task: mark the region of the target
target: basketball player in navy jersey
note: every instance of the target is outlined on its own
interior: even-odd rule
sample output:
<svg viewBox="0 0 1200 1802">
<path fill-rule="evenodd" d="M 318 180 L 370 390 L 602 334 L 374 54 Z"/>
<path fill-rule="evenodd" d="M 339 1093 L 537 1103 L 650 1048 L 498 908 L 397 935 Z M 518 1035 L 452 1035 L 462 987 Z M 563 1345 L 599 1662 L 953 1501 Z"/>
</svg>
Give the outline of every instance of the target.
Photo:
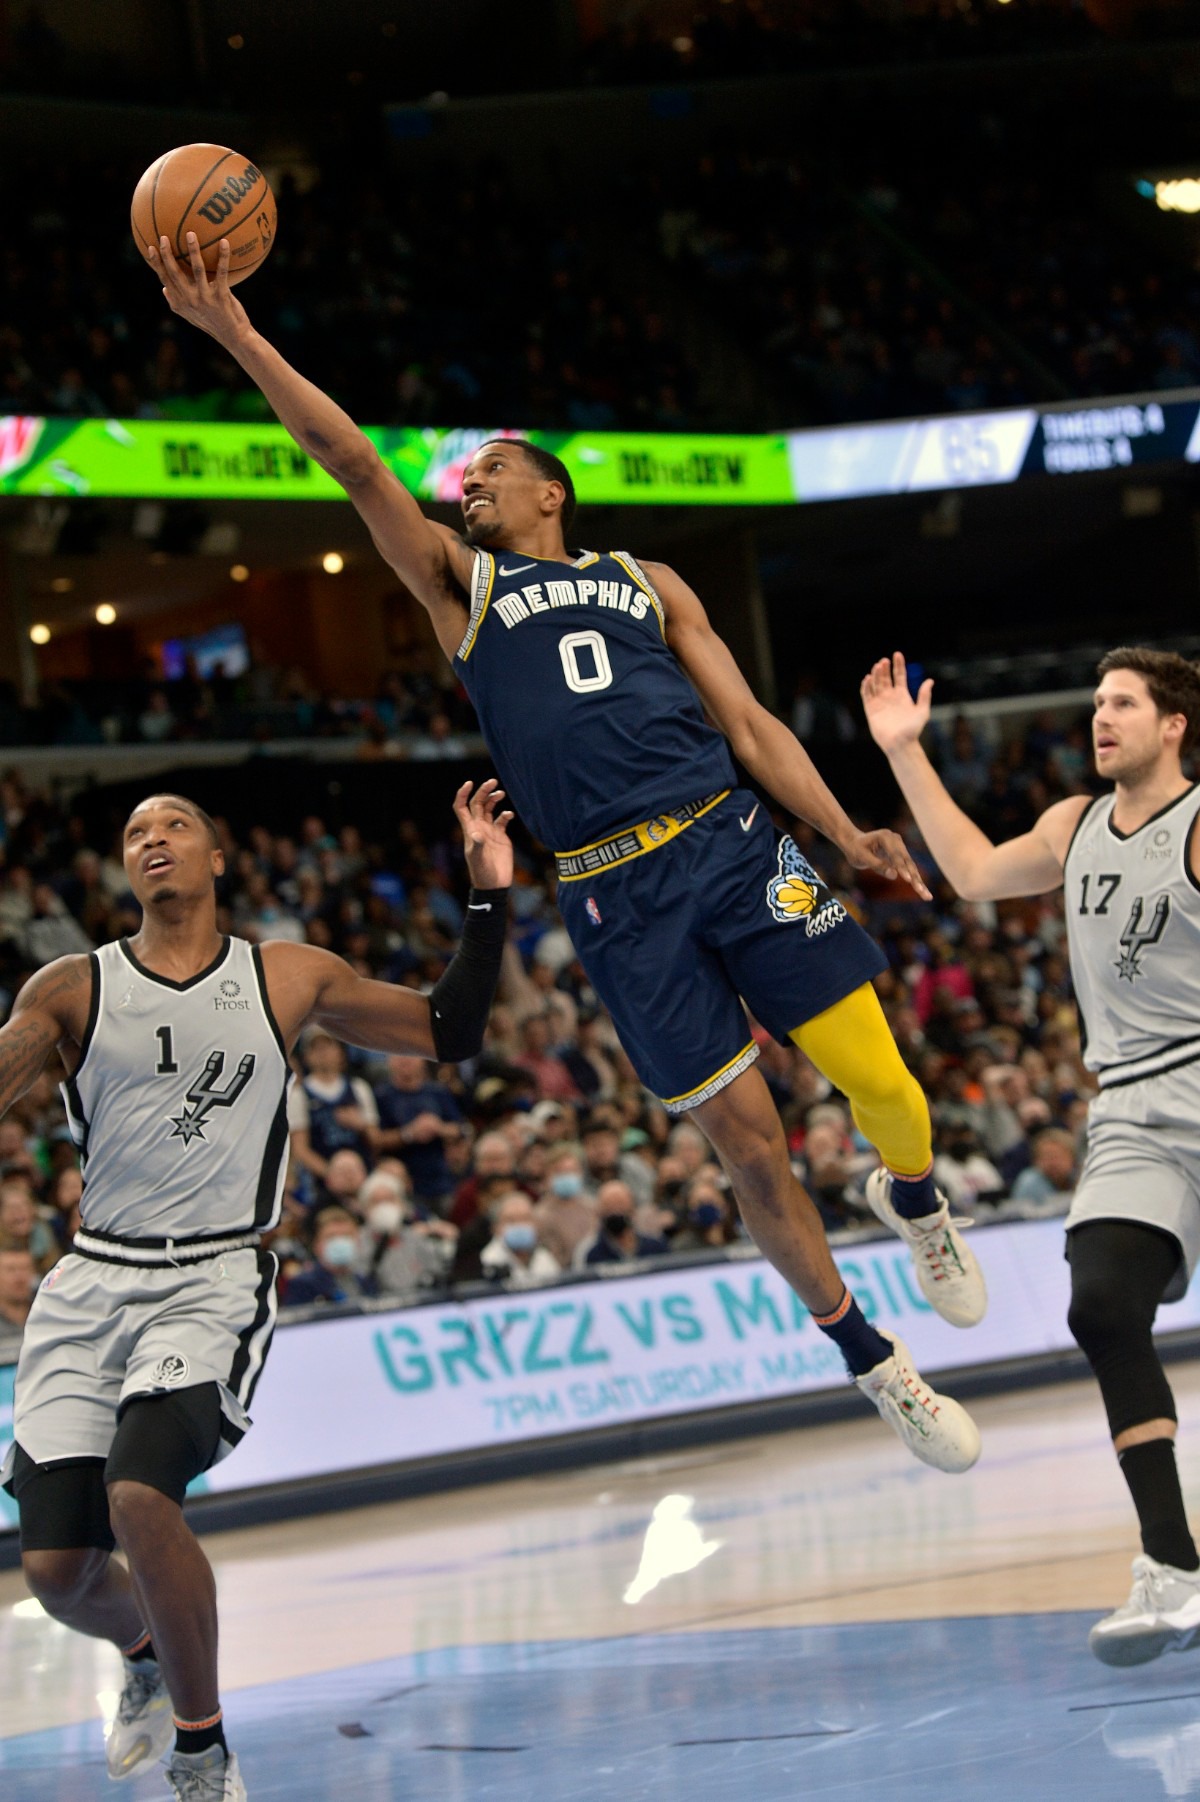
<svg viewBox="0 0 1200 1802">
<path fill-rule="evenodd" d="M 188 1483 L 235 1447 L 251 1425 L 248 1411 L 274 1328 L 276 1260 L 258 1241 L 278 1223 L 286 1174 L 288 1055 L 307 1022 L 370 1049 L 458 1061 L 478 1051 L 499 974 L 513 856 L 495 782 L 456 796 L 473 888 L 459 950 L 428 996 L 358 976 L 345 961 L 315 947 L 282 942 L 254 946 L 218 933 L 215 883 L 225 867 L 212 820 L 179 795 L 151 795 L 124 826 L 124 871 L 144 913 L 140 932 L 91 954 L 61 957 L 28 980 L 0 1034 L 0 1116 L 32 1086 L 57 1048 L 69 1074 L 63 1090 L 85 1177 L 80 1226 L 71 1250 L 42 1282 L 27 1321 L 16 1378 L 13 1441 L 0 1476 L 18 1501 L 23 1569 L 31 1591 L 55 1620 L 122 1649 L 126 1678 L 105 1750 L 109 1776 L 124 1780 L 175 1745 L 165 1776 L 177 1802 L 246 1802 L 237 1759 L 226 1746 L 217 1683 L 217 1616 L 213 1573 L 181 1510 Z M 110 1556 L 119 1542 L 129 1568 Z"/>
<path fill-rule="evenodd" d="M 754 794 L 738 790 L 729 745 L 768 792 L 836 844 L 852 864 L 925 886 L 898 836 L 856 829 L 790 732 L 757 702 L 691 589 L 665 565 L 640 566 L 629 554 L 566 549 L 575 495 L 561 461 L 521 440 L 482 443 L 463 474 L 461 534 L 428 520 L 348 415 L 293 369 L 254 329 L 228 284 L 228 245 L 210 282 L 190 234 L 191 274 L 178 266 L 165 239 L 149 256 L 172 310 L 218 339 L 257 384 L 295 441 L 345 488 L 385 559 L 427 609 L 440 644 L 468 690 L 505 786 L 529 829 L 557 854 L 560 908 L 578 953 L 641 1078 L 672 1113 L 694 1112 L 730 1176 L 750 1234 L 839 1347 L 855 1380 L 918 1458 L 946 1470 L 966 1470 L 979 1454 L 979 1434 L 964 1409 L 924 1386 L 902 1341 L 870 1324 L 840 1278 L 815 1207 L 793 1176 L 780 1119 L 760 1074 L 742 1000 L 782 1044 L 795 1043 L 850 1100 L 856 1122 L 884 1159 L 868 1190 L 872 1205 L 910 1244 L 923 1294 L 945 1318 L 965 1327 L 980 1319 L 987 1301 L 980 1271 L 932 1181 L 931 1130 L 925 1097 L 902 1063 L 871 985 L 885 960 L 788 836 L 779 837 Z"/>
</svg>

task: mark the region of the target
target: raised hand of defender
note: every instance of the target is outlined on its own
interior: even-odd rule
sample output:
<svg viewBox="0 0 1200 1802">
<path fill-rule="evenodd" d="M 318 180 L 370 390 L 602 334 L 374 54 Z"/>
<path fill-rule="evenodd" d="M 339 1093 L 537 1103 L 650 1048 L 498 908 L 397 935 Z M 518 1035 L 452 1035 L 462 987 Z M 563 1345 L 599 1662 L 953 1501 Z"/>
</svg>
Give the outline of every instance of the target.
<svg viewBox="0 0 1200 1802">
<path fill-rule="evenodd" d="M 148 245 L 146 251 L 147 259 L 164 282 L 163 293 L 172 311 L 230 348 L 240 332 L 249 328 L 248 315 L 229 287 L 230 244 L 226 238 L 219 242 L 217 270 L 211 278 L 206 270 L 195 233 L 189 231 L 186 235 L 190 273 L 179 263 L 165 234 L 160 238 L 158 247 Z"/>
<path fill-rule="evenodd" d="M 473 793 L 471 781 L 465 782 L 455 796 L 454 810 L 463 832 L 467 866 L 472 885 L 480 890 L 511 886 L 513 872 L 513 851 L 507 828 L 514 816 L 511 811 L 495 811 L 505 794 L 495 779 L 487 779 Z"/>
<path fill-rule="evenodd" d="M 886 755 L 918 740 L 929 720 L 933 682 L 929 677 L 923 682 L 915 700 L 909 692 L 905 657 L 898 652 L 877 661 L 859 687 L 870 734 L 878 746 Z"/>
</svg>

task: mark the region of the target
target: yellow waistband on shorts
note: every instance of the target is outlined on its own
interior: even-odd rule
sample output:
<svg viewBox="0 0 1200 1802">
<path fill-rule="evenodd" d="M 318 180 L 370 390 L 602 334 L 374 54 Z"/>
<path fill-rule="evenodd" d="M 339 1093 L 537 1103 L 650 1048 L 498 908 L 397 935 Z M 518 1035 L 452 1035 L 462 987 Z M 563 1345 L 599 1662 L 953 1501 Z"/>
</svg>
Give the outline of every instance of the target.
<svg viewBox="0 0 1200 1802">
<path fill-rule="evenodd" d="M 668 843 L 732 792 L 724 790 L 657 816 L 603 840 L 574 851 L 555 854 L 559 881 L 576 881 L 631 860 Z"/>
</svg>

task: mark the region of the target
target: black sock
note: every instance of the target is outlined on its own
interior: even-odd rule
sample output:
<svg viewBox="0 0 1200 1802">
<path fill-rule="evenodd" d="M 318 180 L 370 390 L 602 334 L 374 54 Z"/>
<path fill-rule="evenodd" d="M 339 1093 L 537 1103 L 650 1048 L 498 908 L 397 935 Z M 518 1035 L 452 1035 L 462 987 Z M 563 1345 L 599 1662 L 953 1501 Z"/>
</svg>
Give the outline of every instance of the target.
<svg viewBox="0 0 1200 1802">
<path fill-rule="evenodd" d="M 1185 1571 L 1200 1570 L 1200 1560 L 1188 1524 L 1177 1471 L 1174 1442 L 1167 1437 L 1132 1445 L 1117 1455 L 1138 1514 L 1144 1551 L 1155 1560 Z"/>
<path fill-rule="evenodd" d="M 157 1655 L 151 1641 L 148 1637 L 136 1651 L 124 1653 L 128 1662 L 137 1663 L 148 1661 L 157 1662 Z"/>
<path fill-rule="evenodd" d="M 211 1719 L 203 1722 L 183 1723 L 176 1717 L 175 1721 L 176 1731 L 175 1751 L 184 1754 L 199 1754 L 217 1746 L 228 1756 L 228 1750 L 224 1734 L 222 1713 L 218 1711 Z"/>
<path fill-rule="evenodd" d="M 841 1301 L 833 1313 L 826 1317 L 812 1316 L 816 1325 L 838 1345 L 852 1376 L 861 1376 L 893 1355 L 893 1345 L 868 1323 L 848 1289 L 844 1289 Z"/>
<path fill-rule="evenodd" d="M 891 1200 L 896 1212 L 905 1220 L 914 1220 L 937 1212 L 942 1204 L 934 1184 L 931 1165 L 921 1176 L 902 1177 L 891 1171 Z"/>
</svg>

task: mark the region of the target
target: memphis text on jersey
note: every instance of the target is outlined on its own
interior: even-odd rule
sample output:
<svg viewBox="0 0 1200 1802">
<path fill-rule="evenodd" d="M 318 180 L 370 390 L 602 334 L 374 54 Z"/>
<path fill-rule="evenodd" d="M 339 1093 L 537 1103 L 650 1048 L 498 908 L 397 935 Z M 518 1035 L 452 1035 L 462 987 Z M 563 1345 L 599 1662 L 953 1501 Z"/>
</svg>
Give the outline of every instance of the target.
<svg viewBox="0 0 1200 1802">
<path fill-rule="evenodd" d="M 509 630 L 536 614 L 546 613 L 558 608 L 591 605 L 627 614 L 634 620 L 642 620 L 650 610 L 652 603 L 646 593 L 630 583 L 607 580 L 596 580 L 581 576 L 572 580 L 561 579 L 523 585 L 519 590 L 510 590 L 499 596 L 494 605 L 494 610 Z M 501 567 L 498 572 L 502 578 L 507 572 Z"/>
</svg>

